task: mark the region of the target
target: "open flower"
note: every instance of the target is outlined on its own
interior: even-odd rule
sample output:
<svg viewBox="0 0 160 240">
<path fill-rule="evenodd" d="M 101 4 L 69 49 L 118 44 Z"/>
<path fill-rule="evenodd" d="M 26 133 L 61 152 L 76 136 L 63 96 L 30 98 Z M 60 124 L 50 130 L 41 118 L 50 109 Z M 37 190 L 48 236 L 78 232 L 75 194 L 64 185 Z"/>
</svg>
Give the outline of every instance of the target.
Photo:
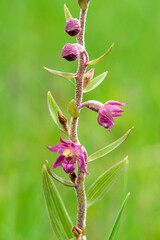
<svg viewBox="0 0 160 240">
<path fill-rule="evenodd" d="M 71 36 L 75 36 L 79 33 L 81 29 L 80 27 L 79 20 L 75 18 L 73 18 L 75 19 L 71 18 L 66 22 L 65 31 L 65 32 L 69 34 Z"/>
<path fill-rule="evenodd" d="M 111 101 L 106 102 L 103 106 L 99 108 L 98 115 L 98 123 L 102 126 L 109 130 L 110 133 L 111 129 L 111 125 L 112 127 L 115 123 L 113 117 L 118 117 L 123 115 L 120 113 L 125 112 L 119 107 L 117 106 L 124 106 L 128 103 L 119 103 L 121 102 L 111 100 Z"/>
<path fill-rule="evenodd" d="M 128 103 L 119 103 L 121 102 L 111 100 L 103 104 L 101 102 L 93 100 L 92 100 L 82 103 L 78 108 L 78 110 L 83 109 L 81 108 L 86 107 L 96 112 L 98 112 L 98 123 L 102 126 L 109 130 L 110 133 L 111 129 L 111 125 L 112 127 L 115 123 L 113 117 L 118 117 L 123 115 L 120 113 L 124 112 L 119 106 L 124 106 Z"/>
<path fill-rule="evenodd" d="M 53 166 L 51 167 L 56 168 L 60 166 L 63 167 L 64 171 L 68 174 L 70 173 L 71 174 L 73 173 L 75 169 L 75 164 L 77 160 L 80 170 L 87 174 L 89 174 L 86 168 L 87 160 L 87 155 L 85 149 L 84 151 L 82 145 L 80 145 L 76 144 L 69 140 L 65 140 L 60 137 L 60 140 L 61 144 L 58 144 L 54 146 L 48 147 L 49 150 L 53 152 L 58 152 L 60 155 L 56 160 L 53 165 Z"/>
</svg>

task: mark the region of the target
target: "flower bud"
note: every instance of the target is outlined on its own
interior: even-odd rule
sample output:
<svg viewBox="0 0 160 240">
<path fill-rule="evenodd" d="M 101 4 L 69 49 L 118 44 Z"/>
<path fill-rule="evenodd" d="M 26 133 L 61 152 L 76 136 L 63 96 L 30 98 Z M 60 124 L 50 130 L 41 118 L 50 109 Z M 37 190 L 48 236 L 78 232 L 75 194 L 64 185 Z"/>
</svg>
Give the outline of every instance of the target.
<svg viewBox="0 0 160 240">
<path fill-rule="evenodd" d="M 93 78 L 94 72 L 95 69 L 94 68 L 90 69 L 87 73 L 86 72 L 83 78 L 83 89 L 85 89 L 86 88 L 88 84 L 91 80 Z"/>
<path fill-rule="evenodd" d="M 78 238 L 82 235 L 82 230 L 79 228 L 75 226 L 73 227 L 72 228 L 72 232 L 75 237 Z"/>
<path fill-rule="evenodd" d="M 71 44 L 69 43 L 65 45 L 62 50 L 61 57 L 62 57 L 69 61 L 74 61 L 78 58 L 79 54 L 79 52 L 76 46 L 74 45 L 76 44 Z"/>
<path fill-rule="evenodd" d="M 81 29 L 79 24 L 79 20 L 75 18 L 73 19 L 74 18 L 70 18 L 67 22 L 65 28 L 65 32 L 69 34 L 71 36 L 75 36 L 79 33 Z"/>
<path fill-rule="evenodd" d="M 66 132 L 69 134 L 69 128 L 68 123 L 66 118 L 62 113 L 58 112 L 58 117 L 59 121 L 63 126 Z"/>
</svg>

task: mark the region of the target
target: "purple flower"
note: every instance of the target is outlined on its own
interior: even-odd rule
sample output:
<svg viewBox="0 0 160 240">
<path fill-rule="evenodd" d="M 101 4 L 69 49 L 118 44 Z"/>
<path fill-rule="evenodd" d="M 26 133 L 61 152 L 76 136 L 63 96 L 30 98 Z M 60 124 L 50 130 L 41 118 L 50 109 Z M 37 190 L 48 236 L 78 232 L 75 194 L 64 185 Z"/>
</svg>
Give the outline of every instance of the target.
<svg viewBox="0 0 160 240">
<path fill-rule="evenodd" d="M 61 57 L 62 57 L 69 61 L 74 61 L 78 58 L 79 54 L 79 50 L 77 48 L 75 44 L 71 44 L 69 43 L 65 45 L 62 50 Z"/>
<path fill-rule="evenodd" d="M 101 107 L 100 108 L 98 112 L 98 123 L 102 126 L 108 129 L 110 133 L 111 129 L 111 125 L 112 127 L 115 123 L 113 117 L 117 117 L 122 116 L 121 112 L 125 112 L 123 110 L 118 107 L 119 106 L 124 106 L 128 103 L 121 103 L 117 101 L 113 101 L 111 100 L 107 102 Z"/>
<path fill-rule="evenodd" d="M 70 18 L 67 22 L 65 28 L 65 32 L 69 34 L 71 36 L 75 36 L 79 33 L 81 29 L 79 24 L 79 20 L 75 18 L 73 19 L 74 18 Z"/>
<path fill-rule="evenodd" d="M 77 160 L 80 170 L 87 174 L 89 174 L 86 168 L 87 160 L 87 155 L 86 151 L 82 149 L 82 145 L 80 145 L 76 144 L 69 140 L 65 140 L 60 137 L 60 140 L 61 144 L 58 144 L 54 146 L 48 147 L 49 150 L 53 152 L 58 152 L 60 155 L 56 160 L 53 165 L 52 168 L 56 168 L 60 166 L 63 167 L 64 171 L 68 174 L 70 173 L 71 174 L 73 173 L 75 169 L 75 164 Z"/>
</svg>

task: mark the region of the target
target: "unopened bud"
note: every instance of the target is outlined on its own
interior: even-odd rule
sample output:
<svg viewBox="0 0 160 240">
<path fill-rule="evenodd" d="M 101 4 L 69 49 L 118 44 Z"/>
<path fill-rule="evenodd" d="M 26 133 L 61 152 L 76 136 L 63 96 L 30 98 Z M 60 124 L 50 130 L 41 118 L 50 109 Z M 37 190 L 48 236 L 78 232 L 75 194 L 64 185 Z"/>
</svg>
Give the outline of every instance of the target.
<svg viewBox="0 0 160 240">
<path fill-rule="evenodd" d="M 81 236 L 79 235 L 82 235 L 82 230 L 79 228 L 75 226 L 76 227 L 72 227 L 72 231 L 73 235 L 77 238 Z"/>
<path fill-rule="evenodd" d="M 91 80 L 93 78 L 94 72 L 95 69 L 94 68 L 90 69 L 87 73 L 86 72 L 83 78 L 83 89 L 85 89 L 86 88 L 88 84 Z"/>
<path fill-rule="evenodd" d="M 71 44 L 69 43 L 65 45 L 62 50 L 61 57 L 62 57 L 69 61 L 74 61 L 78 58 L 79 54 L 79 52 L 76 46 L 74 45 L 76 44 Z"/>
<path fill-rule="evenodd" d="M 69 134 L 69 129 L 68 122 L 66 118 L 62 113 L 58 112 L 58 115 L 59 121 L 63 126 L 65 131 Z"/>
<path fill-rule="evenodd" d="M 73 19 L 74 18 L 70 18 L 67 22 L 65 28 L 65 32 L 67 33 L 71 36 L 75 36 L 80 32 L 81 28 L 80 27 L 79 20 L 75 18 Z"/>
</svg>

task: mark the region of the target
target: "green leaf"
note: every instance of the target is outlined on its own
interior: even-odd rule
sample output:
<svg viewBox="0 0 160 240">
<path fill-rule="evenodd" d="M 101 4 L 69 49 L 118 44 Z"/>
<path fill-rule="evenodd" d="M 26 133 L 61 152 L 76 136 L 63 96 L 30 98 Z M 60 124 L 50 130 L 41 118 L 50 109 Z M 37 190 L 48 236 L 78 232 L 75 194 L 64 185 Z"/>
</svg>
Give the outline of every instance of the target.
<svg viewBox="0 0 160 240">
<path fill-rule="evenodd" d="M 120 175 L 125 165 L 128 161 L 128 155 L 124 160 L 120 161 L 105 172 L 94 182 L 88 190 L 87 193 L 87 203 L 88 207 L 89 207 L 95 204 L 101 200 L 111 188 L 116 181 Z"/>
<path fill-rule="evenodd" d="M 111 144 L 97 151 L 88 157 L 88 162 L 91 162 L 103 157 L 104 156 L 106 155 L 115 149 L 119 146 L 127 139 L 131 132 L 133 128 L 133 127 L 127 131 L 123 136 Z"/>
<path fill-rule="evenodd" d="M 49 111 L 52 117 L 52 118 L 59 129 L 66 134 L 67 134 L 66 129 L 65 131 L 64 125 L 60 123 L 58 115 L 58 113 L 59 111 L 62 115 L 62 113 L 59 107 L 55 101 L 52 95 L 51 94 L 50 90 L 47 95 L 47 100 Z"/>
<path fill-rule="evenodd" d="M 120 223 L 121 217 L 125 206 L 129 196 L 130 196 L 130 194 L 129 192 L 126 196 L 126 197 L 123 202 L 119 212 L 118 214 L 115 222 L 110 235 L 108 239 L 109 240 L 113 240 L 117 231 L 118 227 Z"/>
<path fill-rule="evenodd" d="M 56 187 L 48 173 L 45 165 L 44 164 L 42 173 L 43 183 L 43 188 L 46 204 L 51 224 L 56 235 L 57 239 L 62 240 L 67 240 L 74 237 L 73 236 L 71 230 L 73 225 L 70 219 L 66 209 L 60 196 L 58 191 L 57 191 Z"/>
<path fill-rule="evenodd" d="M 85 93 L 86 93 L 94 89 L 100 85 L 105 78 L 108 72 L 108 71 L 105 72 L 96 77 L 88 83 L 88 86 L 82 91 Z"/>
<path fill-rule="evenodd" d="M 87 5 L 86 0 L 78 0 L 79 5 L 81 9 L 86 10 L 87 9 Z"/>
<path fill-rule="evenodd" d="M 64 72 L 59 71 L 50 69 L 45 67 L 42 67 L 50 73 L 54 75 L 62 78 L 69 79 L 75 78 L 76 74 L 72 73 Z"/>
<path fill-rule="evenodd" d="M 66 20 L 67 21 L 71 18 L 73 18 L 69 10 L 66 5 L 65 3 L 64 6 L 64 12 Z"/>
<path fill-rule="evenodd" d="M 47 159 L 46 162 L 47 171 L 51 177 L 55 179 L 57 181 L 66 186 L 70 187 L 74 187 L 77 185 L 73 185 L 72 182 L 66 179 L 64 179 L 60 177 L 50 170 L 49 165 Z"/>
<path fill-rule="evenodd" d="M 76 106 L 74 99 L 72 99 L 68 104 L 68 111 L 71 115 L 74 119 L 75 118 L 79 117 L 79 113 Z"/>
<path fill-rule="evenodd" d="M 94 65 L 98 63 L 104 59 L 110 52 L 114 46 L 114 42 L 109 49 L 108 48 L 107 52 L 100 57 L 87 63 L 87 65 Z"/>
</svg>

